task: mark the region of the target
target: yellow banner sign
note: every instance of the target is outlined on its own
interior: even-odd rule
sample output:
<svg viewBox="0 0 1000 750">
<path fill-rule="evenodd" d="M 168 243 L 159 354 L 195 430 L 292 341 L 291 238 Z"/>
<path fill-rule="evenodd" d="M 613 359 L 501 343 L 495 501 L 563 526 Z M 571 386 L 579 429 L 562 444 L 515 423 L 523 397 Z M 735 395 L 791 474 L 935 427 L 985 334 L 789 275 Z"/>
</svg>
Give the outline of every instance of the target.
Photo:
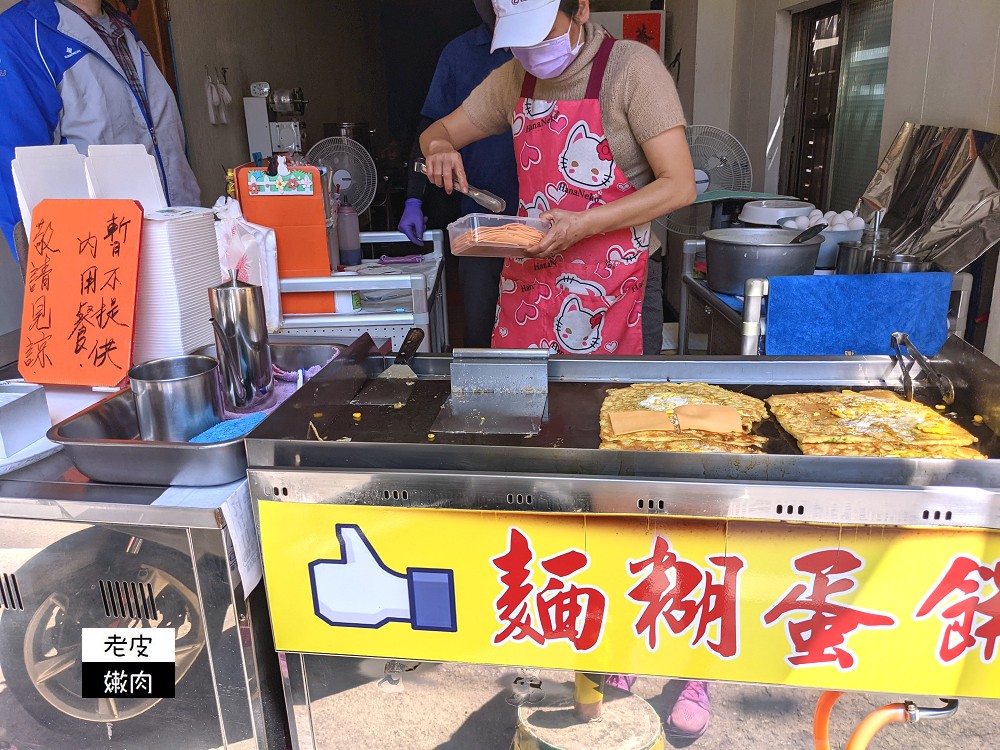
<svg viewBox="0 0 1000 750">
<path fill-rule="evenodd" d="M 477 512 L 261 502 L 260 519 L 265 574 L 277 648 L 282 651 L 505 665 L 765 683 L 846 690 L 1000 698 L 997 651 L 1000 639 L 1000 535 L 985 531 L 892 529 L 605 516 Z"/>
</svg>

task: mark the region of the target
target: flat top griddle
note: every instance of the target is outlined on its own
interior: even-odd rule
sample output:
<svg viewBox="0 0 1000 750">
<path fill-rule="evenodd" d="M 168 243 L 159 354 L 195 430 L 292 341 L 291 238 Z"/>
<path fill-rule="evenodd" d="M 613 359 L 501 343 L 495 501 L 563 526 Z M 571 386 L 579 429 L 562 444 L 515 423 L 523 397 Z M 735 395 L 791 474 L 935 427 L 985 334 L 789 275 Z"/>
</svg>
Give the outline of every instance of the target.
<svg viewBox="0 0 1000 750">
<path fill-rule="evenodd" d="M 248 436 L 246 444 L 250 468 L 314 468 L 368 472 L 469 472 L 507 475 L 663 478 L 689 480 L 909 487 L 937 486 L 1000 489 L 1000 442 L 993 429 L 1000 424 L 1000 367 L 960 340 L 952 339 L 934 360 L 934 366 L 954 381 L 958 399 L 945 413 L 978 438 L 976 447 L 991 460 L 956 460 L 802 455 L 793 439 L 770 417 L 754 429 L 768 440 L 761 454 L 726 454 L 599 450 L 599 411 L 608 391 L 634 382 L 697 381 L 712 383 L 762 399 L 778 394 L 826 390 L 883 388 L 903 393 L 897 363 L 890 357 L 824 358 L 591 358 L 554 357 L 548 361 L 548 398 L 546 411 L 538 434 L 488 434 L 435 432 L 432 427 L 452 389 L 449 375 L 456 360 L 440 354 L 416 358 L 412 364 L 420 379 L 403 408 L 350 405 L 350 400 L 377 371 L 369 361 L 336 360 Z M 940 402 L 940 394 L 917 377 L 916 399 L 932 408 Z M 973 421 L 976 414 L 985 416 L 984 424 Z"/>
<path fill-rule="evenodd" d="M 417 381 L 409 400 L 400 408 L 389 406 L 363 406 L 335 403 L 325 389 L 320 387 L 301 392 L 292 408 L 276 413 L 261 432 L 255 432 L 253 436 L 290 440 L 315 440 L 405 445 L 495 446 L 560 449 L 597 449 L 600 443 L 598 418 L 601 406 L 609 390 L 624 387 L 620 384 L 553 382 L 549 387 L 547 414 L 537 435 L 506 435 L 434 433 L 432 426 L 443 404 L 450 394 L 450 382 L 441 380 Z M 974 409 L 959 401 L 943 413 L 978 438 L 976 448 L 991 458 L 1000 458 L 1000 439 L 985 424 L 974 422 Z M 772 416 L 757 425 L 753 431 L 768 440 L 762 452 L 771 455 L 802 455 L 794 440 Z M 725 385 L 724 387 L 762 400 L 773 395 L 813 391 L 842 390 L 831 386 L 791 386 Z M 920 388 L 915 391 L 915 400 L 931 407 L 941 403 L 937 390 Z M 893 389 L 902 397 L 902 389 Z"/>
</svg>

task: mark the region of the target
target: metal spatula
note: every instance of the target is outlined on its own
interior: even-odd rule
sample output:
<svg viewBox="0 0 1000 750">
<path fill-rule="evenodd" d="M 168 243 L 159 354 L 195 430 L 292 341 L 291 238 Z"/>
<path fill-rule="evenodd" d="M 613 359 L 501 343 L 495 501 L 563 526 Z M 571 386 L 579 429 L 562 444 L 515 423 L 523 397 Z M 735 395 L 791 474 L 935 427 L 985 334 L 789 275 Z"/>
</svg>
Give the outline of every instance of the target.
<svg viewBox="0 0 1000 750">
<path fill-rule="evenodd" d="M 407 334 L 392 365 L 377 377 L 366 385 L 351 403 L 359 405 L 391 405 L 399 403 L 405 404 L 418 379 L 410 364 L 424 338 L 424 331 L 419 328 L 412 328 Z"/>
</svg>

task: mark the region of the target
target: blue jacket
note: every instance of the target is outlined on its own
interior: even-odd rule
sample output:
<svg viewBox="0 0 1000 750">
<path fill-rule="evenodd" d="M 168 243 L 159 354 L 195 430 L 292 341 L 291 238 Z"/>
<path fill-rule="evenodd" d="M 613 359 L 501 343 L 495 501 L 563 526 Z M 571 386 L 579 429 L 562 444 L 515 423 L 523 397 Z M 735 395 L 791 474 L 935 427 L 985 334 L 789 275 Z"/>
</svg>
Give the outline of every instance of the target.
<svg viewBox="0 0 1000 750">
<path fill-rule="evenodd" d="M 16 147 L 70 143 L 83 154 L 91 144 L 143 144 L 157 159 L 168 202 L 174 205 L 200 205 L 200 190 L 185 155 L 184 131 L 175 97 L 134 30 L 129 42 L 146 90 L 153 122 L 149 121 L 112 53 L 88 23 L 71 10 L 52 0 L 23 0 L 0 15 L 0 227 L 13 250 L 12 230 L 20 218 L 10 165 Z"/>
</svg>

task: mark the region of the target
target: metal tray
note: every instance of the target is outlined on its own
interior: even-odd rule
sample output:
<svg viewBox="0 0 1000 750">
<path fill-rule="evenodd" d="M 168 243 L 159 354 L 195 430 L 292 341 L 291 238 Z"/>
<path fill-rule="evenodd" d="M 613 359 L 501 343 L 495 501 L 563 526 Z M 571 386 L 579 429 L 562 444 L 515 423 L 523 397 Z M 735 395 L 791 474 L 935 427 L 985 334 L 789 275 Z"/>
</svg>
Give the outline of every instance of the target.
<svg viewBox="0 0 1000 750">
<path fill-rule="evenodd" d="M 126 389 L 51 427 L 47 436 L 49 440 L 63 445 L 65 452 L 80 472 L 92 480 L 116 484 L 202 486 L 225 484 L 246 477 L 247 463 L 243 437 L 223 442 L 199 444 L 145 441 L 140 440 L 134 401 L 130 389 Z M 271 347 L 273 363 L 283 370 L 292 371 L 325 363 L 343 350 L 344 346 L 336 344 L 273 343 Z M 203 352 L 214 356 L 214 348 Z"/>
</svg>

